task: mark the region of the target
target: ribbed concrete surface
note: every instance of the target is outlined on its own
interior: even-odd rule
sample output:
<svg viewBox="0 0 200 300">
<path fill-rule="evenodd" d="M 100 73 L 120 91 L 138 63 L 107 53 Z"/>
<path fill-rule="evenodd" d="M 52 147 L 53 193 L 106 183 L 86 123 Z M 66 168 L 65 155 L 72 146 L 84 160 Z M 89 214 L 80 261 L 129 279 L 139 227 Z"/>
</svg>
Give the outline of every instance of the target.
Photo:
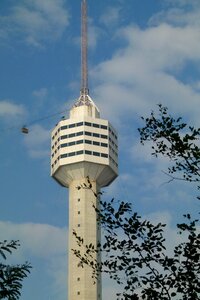
<svg viewBox="0 0 200 300">
<path fill-rule="evenodd" d="M 85 243 L 88 244 L 92 243 L 95 247 L 100 239 L 100 230 L 97 224 L 96 217 L 96 212 L 92 205 L 99 206 L 98 201 L 91 190 L 86 189 L 82 188 L 79 190 L 76 188 L 81 185 L 85 182 L 87 183 L 87 179 L 80 180 L 75 180 L 70 184 L 69 191 L 69 237 L 68 272 L 69 276 L 68 289 L 68 300 L 101 300 L 101 279 L 94 285 L 92 277 L 92 269 L 86 266 L 83 268 L 78 265 L 78 259 L 74 255 L 71 249 L 81 249 L 77 245 L 76 239 L 72 233 L 74 229 L 83 239 Z M 97 186 L 96 182 L 92 181 L 92 190 L 95 192 L 99 191 Z"/>
</svg>

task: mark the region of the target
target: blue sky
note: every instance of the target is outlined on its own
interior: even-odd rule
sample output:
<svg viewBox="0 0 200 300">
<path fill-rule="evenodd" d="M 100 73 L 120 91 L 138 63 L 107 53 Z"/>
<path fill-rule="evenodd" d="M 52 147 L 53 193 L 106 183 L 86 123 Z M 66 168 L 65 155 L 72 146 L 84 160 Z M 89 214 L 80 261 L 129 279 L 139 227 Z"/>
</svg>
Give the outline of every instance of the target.
<svg viewBox="0 0 200 300">
<path fill-rule="evenodd" d="M 66 271 L 68 204 L 68 192 L 50 178 L 50 131 L 63 114 L 41 121 L 37 120 L 61 111 L 68 111 L 73 103 L 79 97 L 80 81 L 80 0 L 20 0 L 0 0 L 0 134 L 1 172 L 0 195 L 1 202 L 0 219 L 0 240 L 13 238 L 21 240 L 21 247 L 11 259 L 11 262 L 30 261 L 34 267 L 29 277 L 24 283 L 22 300 L 62 300 L 67 298 Z M 161 172 L 167 169 L 168 163 L 165 159 L 154 160 L 150 155 L 150 147 L 140 147 L 137 129 L 142 124 L 139 116 L 146 115 L 161 102 L 176 116 L 181 116 L 192 125 L 199 126 L 200 100 L 200 0 L 106 0 L 96 1 L 88 0 L 89 26 L 89 80 L 90 94 L 101 111 L 101 116 L 110 120 L 119 133 L 119 155 L 120 177 L 105 192 L 105 197 L 133 201 L 135 209 L 147 218 L 168 222 L 167 234 L 172 244 L 176 239 L 174 225 L 184 212 L 198 210 L 194 189 L 181 182 L 165 184 L 168 178 Z M 107 280 L 104 286 L 104 299 L 115 300 L 113 283 Z M 19 131 L 23 125 L 28 125 L 30 132 L 25 136 Z"/>
</svg>

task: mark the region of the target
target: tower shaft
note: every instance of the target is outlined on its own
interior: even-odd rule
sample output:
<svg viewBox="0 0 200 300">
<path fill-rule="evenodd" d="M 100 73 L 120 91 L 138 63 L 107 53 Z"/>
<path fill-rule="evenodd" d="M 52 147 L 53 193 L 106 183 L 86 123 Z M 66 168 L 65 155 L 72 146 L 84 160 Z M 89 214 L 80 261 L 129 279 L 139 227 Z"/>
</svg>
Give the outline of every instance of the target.
<svg viewBox="0 0 200 300">
<path fill-rule="evenodd" d="M 100 242 L 100 229 L 96 219 L 96 212 L 94 207 L 99 207 L 99 203 L 93 192 L 94 192 L 97 193 L 99 189 L 96 181 L 91 182 L 93 191 L 86 189 L 82 188 L 78 191 L 77 186 L 82 186 L 87 183 L 87 179 L 81 179 L 77 180 L 73 180 L 69 187 L 69 252 L 68 257 L 69 267 L 68 272 L 69 276 L 68 281 L 68 289 L 69 287 L 68 296 L 68 300 L 101 300 L 101 278 L 99 277 L 95 285 L 94 282 L 95 278 L 92 278 L 92 268 L 85 265 L 82 268 L 79 263 L 79 258 L 78 260 L 70 249 L 75 249 L 80 250 L 83 256 L 86 250 L 84 246 L 78 247 L 77 245 L 77 241 L 75 237 L 72 233 L 74 229 L 78 235 L 83 239 L 84 243 L 88 245 L 92 243 L 96 247 L 98 242 Z M 100 261 L 100 256 L 98 257 L 95 253 L 94 259 Z"/>
<path fill-rule="evenodd" d="M 81 25 L 81 94 L 84 95 L 88 95 L 89 91 L 88 86 L 88 75 L 87 56 L 87 43 L 88 45 L 87 36 L 87 5 L 86 0 L 83 0 L 82 3 L 81 12 L 82 16 Z"/>
</svg>

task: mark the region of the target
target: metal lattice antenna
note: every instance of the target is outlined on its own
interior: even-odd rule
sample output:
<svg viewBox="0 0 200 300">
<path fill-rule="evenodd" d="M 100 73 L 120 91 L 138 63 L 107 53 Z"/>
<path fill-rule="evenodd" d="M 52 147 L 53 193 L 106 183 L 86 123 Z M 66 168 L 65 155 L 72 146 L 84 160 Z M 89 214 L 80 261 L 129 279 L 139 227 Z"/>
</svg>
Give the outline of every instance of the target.
<svg viewBox="0 0 200 300">
<path fill-rule="evenodd" d="M 87 56 L 87 42 L 88 44 L 87 37 L 87 5 L 86 0 L 83 0 L 82 3 L 81 12 L 82 16 L 81 25 L 81 95 L 86 96 L 89 94 L 88 83 L 88 75 Z"/>
</svg>

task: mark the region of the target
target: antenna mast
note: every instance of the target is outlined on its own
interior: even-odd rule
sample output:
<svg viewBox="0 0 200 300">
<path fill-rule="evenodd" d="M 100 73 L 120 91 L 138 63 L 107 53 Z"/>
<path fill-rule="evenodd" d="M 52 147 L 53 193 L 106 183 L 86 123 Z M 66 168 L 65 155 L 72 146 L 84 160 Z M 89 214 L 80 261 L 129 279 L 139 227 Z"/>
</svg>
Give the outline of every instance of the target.
<svg viewBox="0 0 200 300">
<path fill-rule="evenodd" d="M 86 96 L 89 94 L 88 83 L 88 75 L 87 56 L 87 48 L 88 44 L 87 35 L 87 5 L 86 0 L 84 0 L 82 1 L 81 10 L 81 51 L 81 95 Z"/>
</svg>

